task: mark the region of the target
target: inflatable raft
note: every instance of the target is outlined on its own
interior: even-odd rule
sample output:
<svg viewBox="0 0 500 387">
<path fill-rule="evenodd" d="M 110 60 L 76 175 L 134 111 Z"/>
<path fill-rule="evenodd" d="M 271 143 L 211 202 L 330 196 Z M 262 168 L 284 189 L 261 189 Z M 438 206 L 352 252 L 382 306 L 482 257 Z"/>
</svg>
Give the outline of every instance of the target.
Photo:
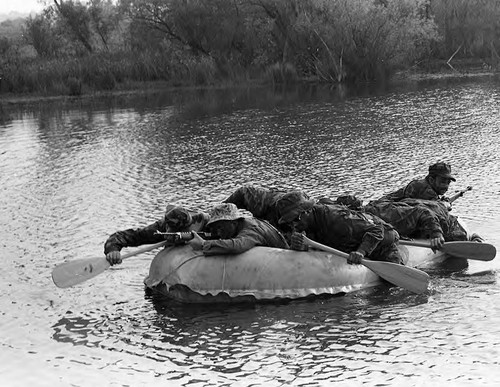
<svg viewBox="0 0 500 387">
<path fill-rule="evenodd" d="M 316 250 L 310 250 L 306 252 L 264 247 L 256 247 L 244 253 L 236 255 L 205 256 L 199 251 L 193 250 L 189 245 L 174 247 L 167 247 L 157 254 L 151 264 L 149 274 L 144 281 L 146 287 L 155 293 L 163 295 L 183 303 L 212 303 L 259 302 L 286 299 L 296 299 L 320 295 L 332 295 L 348 293 L 382 284 L 382 279 L 363 265 L 349 265 L 345 259 L 334 254 Z M 400 249 L 406 265 L 422 269 L 437 267 L 450 257 L 441 252 L 434 253 L 428 248 L 399 245 Z M 461 259 L 466 264 L 467 260 Z"/>
</svg>

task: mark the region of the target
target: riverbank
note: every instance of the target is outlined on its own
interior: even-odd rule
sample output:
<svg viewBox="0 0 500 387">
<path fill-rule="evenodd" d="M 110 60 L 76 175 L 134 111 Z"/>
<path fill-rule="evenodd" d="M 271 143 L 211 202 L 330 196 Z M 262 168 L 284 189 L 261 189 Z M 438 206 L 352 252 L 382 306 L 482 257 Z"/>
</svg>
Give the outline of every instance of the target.
<svg viewBox="0 0 500 387">
<path fill-rule="evenodd" d="M 116 90 L 102 91 L 94 91 L 76 96 L 64 95 L 50 95 L 35 93 L 11 94 L 0 94 L 0 103 L 10 106 L 15 105 L 25 105 L 55 102 L 60 102 L 69 104 L 78 103 L 99 99 L 104 99 L 112 97 L 123 97 L 143 95 L 170 90 L 183 90 L 196 89 L 196 87 L 186 87 L 173 86 L 169 83 L 165 82 L 145 82 L 143 83 L 136 83 L 128 85 Z"/>
<path fill-rule="evenodd" d="M 139 82 L 123 85 L 118 89 L 106 91 L 94 91 L 76 96 L 64 95 L 50 95 L 35 93 L 13 94 L 5 93 L 0 95 L 0 108 L 25 108 L 43 104 L 56 102 L 66 105 L 93 103 L 97 100 L 105 101 L 111 98 L 129 99 L 128 98 L 146 97 L 160 93 L 170 92 L 181 92 L 199 90 L 234 88 L 253 88 L 267 86 L 261 81 L 252 81 L 236 85 L 225 84 L 205 86 L 174 86 L 168 82 L 157 81 L 157 82 Z M 393 75 L 388 82 L 419 82 L 427 80 L 475 78 L 475 77 L 498 76 L 499 72 L 478 62 L 463 61 L 455 65 L 453 69 L 444 62 L 428 72 L 416 67 L 400 71 Z M 323 84 L 314 80 L 300 80 L 296 84 Z"/>
<path fill-rule="evenodd" d="M 495 68 L 480 59 L 462 59 L 460 60 L 448 61 L 442 60 L 438 61 L 434 61 L 430 64 L 426 64 L 425 69 L 415 66 L 409 68 L 398 72 L 393 76 L 392 80 L 408 80 L 419 81 L 429 79 L 437 79 L 460 78 L 491 76 L 499 73 L 500 68 Z"/>
</svg>

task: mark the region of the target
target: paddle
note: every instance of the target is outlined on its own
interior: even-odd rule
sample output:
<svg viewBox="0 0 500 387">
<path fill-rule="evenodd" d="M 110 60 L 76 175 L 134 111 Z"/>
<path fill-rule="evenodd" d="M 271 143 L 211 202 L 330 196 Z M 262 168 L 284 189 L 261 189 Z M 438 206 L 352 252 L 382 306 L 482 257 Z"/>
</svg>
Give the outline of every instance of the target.
<svg viewBox="0 0 500 387">
<path fill-rule="evenodd" d="M 418 294 L 427 291 L 429 280 L 429 275 L 423 271 L 405 266 L 388 262 L 378 261 L 374 261 L 366 259 L 362 259 L 361 264 L 373 271 L 373 272 L 389 282 L 393 284 L 404 288 Z M 349 255 L 343 252 L 316 242 L 304 236 L 304 242 L 308 245 L 317 249 L 336 254 L 342 258 L 347 259 Z"/>
<path fill-rule="evenodd" d="M 97 258 L 88 258 L 73 260 L 60 264 L 53 269 L 52 274 L 52 278 L 55 285 L 60 288 L 67 288 L 81 283 L 102 273 L 111 266 L 105 257 L 99 257 Z M 124 254 L 120 257 L 123 259 L 129 258 L 155 249 L 160 247 L 169 242 L 167 240 L 151 245 L 149 245 L 135 251 Z"/>
<path fill-rule="evenodd" d="M 484 261 L 489 261 L 494 259 L 496 255 L 496 248 L 492 244 L 467 241 L 454 241 L 450 242 L 445 242 L 440 250 L 454 257 L 461 258 Z M 431 243 L 426 241 L 414 241 L 400 240 L 398 244 L 403 245 L 423 247 L 431 248 Z"/>
</svg>

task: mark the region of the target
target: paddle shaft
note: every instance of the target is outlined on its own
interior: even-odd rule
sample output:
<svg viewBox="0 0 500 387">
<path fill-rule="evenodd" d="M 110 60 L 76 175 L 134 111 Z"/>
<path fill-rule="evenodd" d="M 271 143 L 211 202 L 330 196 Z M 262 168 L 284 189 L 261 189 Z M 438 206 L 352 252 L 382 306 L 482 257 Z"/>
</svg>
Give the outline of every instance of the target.
<svg viewBox="0 0 500 387">
<path fill-rule="evenodd" d="M 149 245 L 139 249 L 121 255 L 122 260 L 125 259 L 153 250 L 162 246 L 166 244 L 167 242 L 168 241 L 163 241 L 152 245 Z"/>
<path fill-rule="evenodd" d="M 418 294 L 426 291 L 428 286 L 429 280 L 428 274 L 420 270 L 402 265 L 395 264 L 390 262 L 378 261 L 374 261 L 366 259 L 362 259 L 361 264 L 371 270 L 376 274 L 387 281 L 397 286 L 399 286 Z M 304 242 L 308 245 L 317 249 L 336 254 L 340 257 L 345 259 L 349 258 L 349 254 L 319 243 L 312 240 L 304 236 Z"/>
<path fill-rule="evenodd" d="M 318 242 L 316 242 L 304 236 L 304 242 L 311 247 L 318 248 L 316 249 L 327 251 L 335 254 L 347 260 L 349 256 L 350 255 L 346 253 L 329 246 L 323 245 Z"/>
</svg>

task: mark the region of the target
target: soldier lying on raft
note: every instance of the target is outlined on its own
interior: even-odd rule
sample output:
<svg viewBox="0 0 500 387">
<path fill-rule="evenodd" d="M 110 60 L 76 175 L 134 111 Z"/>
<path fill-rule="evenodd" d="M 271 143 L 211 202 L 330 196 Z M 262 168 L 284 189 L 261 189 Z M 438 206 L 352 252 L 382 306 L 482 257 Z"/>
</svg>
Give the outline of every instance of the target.
<svg viewBox="0 0 500 387">
<path fill-rule="evenodd" d="M 207 231 L 211 237 L 202 238 L 195 232 L 189 241 L 173 241 L 172 243 L 189 243 L 194 249 L 202 251 L 204 255 L 241 253 L 255 246 L 263 246 L 307 250 L 303 240 L 305 234 L 311 239 L 349 254 L 348 263 L 359 264 L 363 258 L 403 264 L 402 258 L 397 247 L 400 237 L 429 239 L 433 250 L 439 249 L 445 241 L 483 241 L 478 235 L 473 233 L 470 239 L 456 217 L 450 214 L 451 201 L 442 195 L 447 192 L 450 182 L 455 180 L 448 164 L 440 162 L 430 166 L 428 175 L 424 179 L 414 180 L 404 187 L 364 206 L 359 199 L 350 195 L 339 196 L 335 201 L 324 197 L 314 201 L 302 191 L 289 192 L 246 185 L 239 188 L 220 204 L 214 206 L 208 214 L 179 207 L 169 206 L 163 218 L 148 226 L 115 232 L 106 240 L 104 252 L 111 265 L 121 263 L 121 248 L 156 243 L 165 239 L 165 233 L 192 231 Z"/>
</svg>

